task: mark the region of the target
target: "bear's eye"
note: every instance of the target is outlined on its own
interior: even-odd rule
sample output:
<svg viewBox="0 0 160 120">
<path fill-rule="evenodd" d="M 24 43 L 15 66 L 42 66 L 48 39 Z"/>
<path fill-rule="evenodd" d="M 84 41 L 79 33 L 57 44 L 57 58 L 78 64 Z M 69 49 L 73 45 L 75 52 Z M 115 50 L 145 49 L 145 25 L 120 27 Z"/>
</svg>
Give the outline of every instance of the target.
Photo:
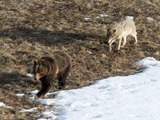
<svg viewBox="0 0 160 120">
<path fill-rule="evenodd" d="M 44 67 L 47 67 L 47 64 L 45 62 L 41 62 L 40 65 Z"/>
<path fill-rule="evenodd" d="M 39 66 L 37 70 L 37 73 L 40 73 L 42 75 L 46 74 L 46 68 L 44 66 L 40 65 Z"/>
</svg>

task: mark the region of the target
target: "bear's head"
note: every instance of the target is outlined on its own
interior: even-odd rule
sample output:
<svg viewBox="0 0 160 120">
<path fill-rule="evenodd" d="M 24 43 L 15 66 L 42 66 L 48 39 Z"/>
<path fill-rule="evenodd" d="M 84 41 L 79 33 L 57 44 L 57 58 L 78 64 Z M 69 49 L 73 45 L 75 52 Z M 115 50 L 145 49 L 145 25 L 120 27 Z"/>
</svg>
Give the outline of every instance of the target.
<svg viewBox="0 0 160 120">
<path fill-rule="evenodd" d="M 44 77 L 48 75 L 53 67 L 52 66 L 54 62 L 54 60 L 52 58 L 48 57 L 42 57 L 41 59 L 37 60 L 34 61 L 33 70 L 34 78 L 35 80 L 39 80 Z"/>
</svg>

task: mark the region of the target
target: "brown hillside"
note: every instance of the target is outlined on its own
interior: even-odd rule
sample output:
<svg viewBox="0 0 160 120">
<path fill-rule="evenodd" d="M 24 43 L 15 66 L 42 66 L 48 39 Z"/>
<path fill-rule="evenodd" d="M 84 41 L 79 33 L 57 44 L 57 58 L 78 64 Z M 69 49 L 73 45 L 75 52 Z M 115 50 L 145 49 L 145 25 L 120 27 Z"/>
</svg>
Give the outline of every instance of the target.
<svg viewBox="0 0 160 120">
<path fill-rule="evenodd" d="M 133 74 L 141 68 L 134 63 L 139 60 L 149 56 L 160 60 L 160 6 L 160 0 L 27 0 L 22 2 L 21 0 L 1 0 L 0 3 L 0 75 L 0 101 L 14 108 L 0 108 L 0 120 L 35 120 L 38 116 L 38 112 L 45 110 L 44 106 L 34 102 L 26 97 L 17 97 L 16 93 L 24 93 L 28 94 L 31 90 L 39 89 L 41 83 L 35 81 L 31 78 L 24 77 L 26 74 L 32 72 L 32 64 L 34 59 L 47 54 L 51 54 L 57 50 L 63 50 L 70 54 L 73 59 L 73 66 L 72 71 L 67 81 L 66 89 L 73 89 L 78 88 L 92 84 L 96 80 L 112 76 Z M 108 52 L 108 48 L 106 34 L 107 27 L 113 22 L 122 20 L 127 16 L 133 16 L 137 27 L 138 37 L 138 46 L 133 46 L 134 41 L 132 37 L 129 37 L 125 48 L 118 51 Z M 38 107 L 37 111 L 30 113 L 23 113 L 19 110 L 32 108 L 34 107 Z M 151 21 L 147 20 L 147 17 L 151 17 L 155 20 Z M 100 14 L 106 14 L 109 16 L 100 17 Z M 53 87 L 53 92 L 57 89 Z M 84 19 L 86 18 L 91 18 L 88 20 Z M 117 47 L 115 43 L 114 47 Z"/>
</svg>

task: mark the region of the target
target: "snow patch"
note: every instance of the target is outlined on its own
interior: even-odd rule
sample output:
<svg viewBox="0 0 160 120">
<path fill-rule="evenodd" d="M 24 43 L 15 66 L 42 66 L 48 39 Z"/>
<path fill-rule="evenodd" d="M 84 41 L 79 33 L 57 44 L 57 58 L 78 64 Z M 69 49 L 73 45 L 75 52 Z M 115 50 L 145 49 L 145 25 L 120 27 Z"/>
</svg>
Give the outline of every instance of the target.
<svg viewBox="0 0 160 120">
<path fill-rule="evenodd" d="M 52 110 L 48 110 L 40 114 L 45 117 L 38 120 L 43 120 L 47 119 L 51 120 L 55 118 L 59 120 L 107 120 L 120 120 L 118 119 L 125 120 L 158 120 L 160 117 L 160 102 L 159 104 L 160 96 L 159 92 L 160 90 L 160 62 L 155 59 L 151 57 L 148 57 L 136 63 L 146 68 L 146 70 L 140 73 L 132 75 L 126 76 L 121 76 L 111 77 L 97 81 L 96 83 L 90 86 L 84 87 L 79 89 L 69 90 L 62 91 L 56 92 L 56 95 L 51 99 L 36 99 L 35 101 L 46 105 L 53 106 L 53 110 L 58 114 L 54 114 Z M 49 93 L 48 93 L 49 96 L 55 93 Z"/>
<path fill-rule="evenodd" d="M 36 95 L 38 92 L 38 90 L 33 90 L 35 91 L 31 91 L 30 94 L 32 95 Z"/>
<path fill-rule="evenodd" d="M 14 107 L 8 106 L 7 106 L 2 102 L 0 102 L 0 107 L 3 107 L 11 109 Z"/>
<path fill-rule="evenodd" d="M 108 15 L 106 14 L 100 14 L 96 17 L 99 18 L 108 17 Z"/>
<path fill-rule="evenodd" d="M 21 97 L 25 95 L 26 94 L 20 93 L 22 94 L 18 93 L 20 94 L 16 94 L 16 96 Z"/>
<path fill-rule="evenodd" d="M 26 76 L 31 78 L 35 76 L 34 75 L 30 73 L 29 73 L 27 74 L 26 75 Z"/>
<path fill-rule="evenodd" d="M 139 61 L 138 63 L 137 61 L 137 64 L 146 68 L 150 67 L 155 66 L 159 63 L 160 63 L 160 62 L 155 59 L 156 58 L 151 57 L 148 57 L 144 58 L 144 59 Z"/>
<path fill-rule="evenodd" d="M 147 20 L 149 21 L 153 21 L 155 20 L 151 17 L 147 17 Z"/>
<path fill-rule="evenodd" d="M 35 108 L 28 109 L 24 109 L 19 112 L 34 112 L 32 111 L 37 110 L 37 107 L 33 107 Z"/>
<path fill-rule="evenodd" d="M 38 94 L 38 90 L 33 90 L 35 91 L 32 91 L 28 94 L 30 94 L 29 97 L 31 100 L 37 100 L 35 99 L 37 92 Z"/>
<path fill-rule="evenodd" d="M 53 99 L 40 99 L 42 98 L 36 100 L 36 101 L 42 104 L 49 105 L 55 105 L 56 103 L 57 102 Z"/>
<path fill-rule="evenodd" d="M 126 19 L 129 20 L 133 20 L 134 17 L 132 16 L 126 16 Z"/>
<path fill-rule="evenodd" d="M 38 118 L 40 119 L 36 119 L 39 120 L 49 120 L 44 118 Z"/>
<path fill-rule="evenodd" d="M 2 102 L 0 102 L 0 107 L 5 107 L 5 104 Z"/>
<path fill-rule="evenodd" d="M 90 18 L 84 18 L 84 21 L 87 22 L 91 22 L 93 20 Z"/>
<path fill-rule="evenodd" d="M 51 120 L 55 120 L 56 116 L 55 118 L 53 111 L 44 111 L 46 112 L 42 112 L 41 115 L 45 118 L 51 118 Z"/>
</svg>

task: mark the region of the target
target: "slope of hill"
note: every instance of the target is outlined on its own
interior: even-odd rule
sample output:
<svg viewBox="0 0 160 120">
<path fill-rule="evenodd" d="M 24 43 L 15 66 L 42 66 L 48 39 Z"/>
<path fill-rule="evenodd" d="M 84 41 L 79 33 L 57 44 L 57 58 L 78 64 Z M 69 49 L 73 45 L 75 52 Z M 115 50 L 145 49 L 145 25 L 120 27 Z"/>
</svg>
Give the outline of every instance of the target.
<svg viewBox="0 0 160 120">
<path fill-rule="evenodd" d="M 27 73 L 31 73 L 32 69 L 32 63 L 35 58 L 48 54 L 52 54 L 53 51 L 58 50 L 64 50 L 72 56 L 73 60 L 73 69 L 68 79 L 66 89 L 71 89 L 78 88 L 92 84 L 95 80 L 112 76 L 133 74 L 133 73 L 141 68 L 135 64 L 135 62 L 147 56 L 151 56 L 157 59 L 160 59 L 160 12 L 160 4 L 159 0 L 99 0 L 95 1 L 89 0 L 31 0 L 24 1 L 16 0 L 2 0 L 0 3 L 0 49 L 0 101 L 5 103 L 8 106 L 12 106 L 13 108 L 0 108 L 0 119 L 34 119 L 37 117 L 36 113 L 45 109 L 42 104 L 35 103 L 26 96 L 19 98 L 15 94 L 23 92 L 27 94 L 29 91 L 40 88 L 40 83 L 33 80 L 25 76 Z M 127 16 L 133 16 L 137 27 L 138 37 L 138 45 L 134 47 L 132 37 L 129 37 L 125 48 L 120 51 L 111 53 L 108 52 L 108 47 L 106 37 L 107 28 L 112 23 L 123 19 Z M 24 113 L 18 112 L 23 109 L 33 107 L 38 106 L 38 110 L 31 113 Z M 52 92 L 57 90 L 53 87 Z M 116 47 L 115 43 L 114 47 Z"/>
<path fill-rule="evenodd" d="M 146 69 L 140 73 L 134 74 L 135 75 L 121 76 L 111 77 L 97 81 L 94 85 L 92 85 L 78 89 L 73 90 L 69 90 L 51 93 L 46 94 L 49 96 L 56 96 L 51 99 L 46 98 L 42 99 L 34 99 L 36 101 L 48 106 L 48 105 L 53 106 L 54 110 L 47 110 L 41 113 L 41 119 L 48 120 L 46 119 L 53 120 L 51 119 L 66 120 L 120 120 L 129 120 L 127 119 L 134 120 L 152 120 L 150 119 L 158 120 L 160 116 L 160 106 L 159 101 L 160 97 L 159 93 L 160 87 L 160 79 L 159 81 L 160 76 L 159 72 L 160 68 L 160 61 L 156 61 L 154 58 L 148 57 L 138 62 L 139 65 L 143 65 Z"/>
</svg>

